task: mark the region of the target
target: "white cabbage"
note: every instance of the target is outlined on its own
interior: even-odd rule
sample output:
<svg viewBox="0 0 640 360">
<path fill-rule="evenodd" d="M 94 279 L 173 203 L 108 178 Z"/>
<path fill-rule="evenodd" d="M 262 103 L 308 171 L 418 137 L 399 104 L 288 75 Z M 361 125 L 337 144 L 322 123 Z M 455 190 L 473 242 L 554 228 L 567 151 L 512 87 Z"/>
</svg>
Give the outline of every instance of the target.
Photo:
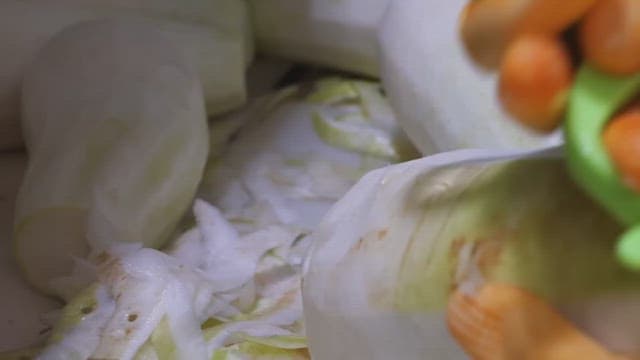
<svg viewBox="0 0 640 360">
<path fill-rule="evenodd" d="M 58 307 L 58 301 L 38 295 L 29 284 L 25 282 L 15 262 L 11 239 L 13 230 L 13 215 L 16 195 L 27 164 L 27 156 L 23 153 L 12 152 L 8 153 L 0 153 L 0 204 L 0 285 L 3 291 L 11 296 L 0 297 L 0 307 L 4 321 L 0 323 L 0 333 L 4 334 L 0 346 L 0 359 L 2 359 L 6 350 L 15 349 L 40 343 L 45 339 L 47 334 L 42 334 L 42 330 L 46 327 L 42 320 L 42 314 Z"/>
<path fill-rule="evenodd" d="M 0 13 L 3 19 L 0 23 L 0 33 L 8 34 L 6 40 L 0 44 L 3 53 L 12 55 L 0 58 L 0 149 L 15 148 L 23 144 L 20 128 L 20 84 L 26 68 L 40 48 L 54 35 L 65 28 L 79 22 L 105 18 L 133 18 L 157 26 L 178 50 L 182 51 L 189 61 L 195 65 L 204 90 L 205 102 L 209 114 L 214 115 L 230 110 L 242 104 L 246 99 L 245 80 L 245 69 L 253 57 L 252 33 L 250 29 L 246 4 L 243 0 L 177 0 L 103 1 L 61 0 L 57 1 L 39 0 L 5 0 L 0 6 Z"/>
<path fill-rule="evenodd" d="M 208 151 L 207 125 L 201 85 L 195 70 L 154 27 L 128 20 L 100 20 L 76 25 L 60 33 L 41 50 L 37 59 L 29 68 L 23 87 L 23 125 L 28 142 L 29 162 L 17 199 L 14 238 L 17 258 L 31 283 L 51 293 L 50 279 L 69 273 L 73 257 L 84 257 L 89 250 L 98 251 L 117 242 L 139 242 L 156 248 L 167 241 L 192 200 L 204 168 Z"/>
<path fill-rule="evenodd" d="M 257 46 L 260 51 L 293 60 L 328 66 L 376 77 L 379 73 L 376 37 L 376 32 L 389 0 L 342 0 L 338 1 L 316 0 L 249 0 Z"/>
<path fill-rule="evenodd" d="M 48 345 L 39 357 L 43 359 L 106 358 L 131 359 L 142 356 L 147 352 L 163 350 L 164 345 L 180 359 L 208 359 L 218 349 L 231 344 L 228 339 L 235 331 L 261 337 L 292 335 L 291 331 L 278 327 L 290 325 L 299 320 L 301 312 L 298 278 L 277 292 L 278 282 L 261 278 L 268 283 L 258 286 L 255 296 L 269 296 L 274 302 L 254 307 L 255 297 L 250 300 L 251 310 L 244 316 L 237 303 L 244 294 L 246 286 L 259 278 L 258 266 L 269 250 L 292 244 L 297 235 L 281 230 L 266 229 L 240 236 L 215 208 L 202 201 L 196 201 L 194 211 L 198 220 L 198 227 L 184 234 L 167 253 L 133 245 L 115 245 L 89 259 L 96 267 L 97 281 L 74 297 L 64 309 Z M 220 328 L 222 333 L 214 335 L 200 329 L 208 319 L 237 320 Z M 286 316 L 286 310 L 296 303 L 295 314 Z M 267 274 L 274 269 L 268 267 Z"/>
<path fill-rule="evenodd" d="M 241 228 L 258 228 L 275 223 L 295 225 L 308 230 L 313 228 L 332 203 L 339 199 L 358 178 L 368 170 L 413 156 L 416 152 L 409 146 L 405 136 L 395 124 L 386 99 L 380 96 L 367 95 L 366 91 L 376 91 L 380 86 L 372 82 L 329 79 L 315 83 L 308 95 L 304 86 L 289 87 L 273 95 L 257 99 L 242 111 L 216 122 L 212 130 L 212 137 L 217 149 L 225 146 L 223 140 L 215 140 L 219 125 L 232 134 L 236 130 L 238 139 L 229 145 L 227 151 L 210 160 L 199 195 L 219 207 L 227 217 Z M 335 116 L 346 111 L 358 115 L 365 129 L 378 132 L 391 146 L 388 154 L 381 156 L 365 147 L 349 146 L 354 143 L 366 144 L 366 133 L 339 133 L 339 141 L 317 127 L 314 115 L 319 113 Z M 336 88 L 348 89 L 354 93 L 348 96 Z M 374 110 L 373 115 L 367 115 L 367 109 Z"/>
<path fill-rule="evenodd" d="M 251 102 L 247 108 L 211 123 L 211 157 L 193 208 L 194 218 L 187 217 L 183 226 L 188 229 L 162 252 L 133 244 L 127 245 L 113 244 L 87 258 L 75 260 L 75 272 L 54 279 L 55 290 L 69 299 L 46 347 L 40 355 L 40 359 L 77 358 L 160 359 L 169 358 L 192 359 L 309 359 L 302 313 L 301 274 L 311 243 L 310 234 L 326 211 L 369 169 L 391 163 L 386 159 L 373 158 L 365 152 L 353 152 L 330 146 L 315 131 L 313 121 L 314 111 L 340 111 L 345 103 L 320 100 L 324 85 L 315 84 L 308 93 L 304 86 L 288 88 Z M 392 126 L 392 119 L 386 118 L 370 124 L 389 130 L 389 136 L 397 136 L 400 131 Z M 384 98 L 377 96 L 373 102 L 367 96 L 366 107 L 388 108 Z M 332 79 L 332 83 L 355 87 L 352 81 Z M 378 85 L 364 82 L 356 84 L 367 89 Z"/>
<path fill-rule="evenodd" d="M 613 251 L 620 226 L 572 182 L 556 149 L 530 153 L 466 150 L 445 153 L 373 171 L 365 176 L 330 211 L 313 234 L 313 245 L 305 268 L 303 294 L 306 328 L 312 356 L 316 359 L 407 359 L 458 359 L 466 357 L 447 330 L 445 315 L 448 297 L 454 288 L 471 289 L 486 282 L 506 283 L 521 287 L 545 299 L 586 332 L 612 351 L 636 355 L 640 349 L 640 342 L 631 336 L 640 325 L 640 313 L 629 306 L 640 297 L 640 277 L 622 268 L 617 262 Z M 608 318 L 619 317 L 625 309 L 624 321 L 612 322 Z"/>
</svg>

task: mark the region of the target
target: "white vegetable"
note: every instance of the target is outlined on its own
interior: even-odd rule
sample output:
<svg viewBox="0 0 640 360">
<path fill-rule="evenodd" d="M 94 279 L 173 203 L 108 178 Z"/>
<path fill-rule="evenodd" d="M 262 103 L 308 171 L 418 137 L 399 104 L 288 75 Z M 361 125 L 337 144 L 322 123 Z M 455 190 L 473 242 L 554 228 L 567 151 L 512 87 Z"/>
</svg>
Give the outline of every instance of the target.
<svg viewBox="0 0 640 360">
<path fill-rule="evenodd" d="M 330 78 L 316 82 L 313 92 L 308 96 L 307 100 L 324 106 L 314 111 L 312 115 L 315 130 L 319 137 L 324 141 L 334 146 L 396 162 L 416 157 L 417 153 L 402 130 L 399 128 L 388 102 L 382 94 L 382 89 L 378 83 L 363 81 L 348 81 Z"/>
<path fill-rule="evenodd" d="M 297 234 L 273 227 L 242 236 L 222 217 L 217 209 L 202 201 L 196 201 L 194 208 L 198 221 L 198 227 L 184 234 L 167 254 L 135 245 L 115 245 L 92 259 L 97 269 L 98 281 L 77 295 L 66 305 L 49 341 L 39 359 L 105 358 L 124 359 L 165 358 L 169 356 L 185 359 L 209 359 L 214 352 L 221 350 L 246 351 L 235 347 L 225 348 L 238 343 L 238 337 L 253 337 L 241 340 L 266 344 L 270 348 L 298 349 L 306 346 L 303 342 L 291 343 L 284 339 L 278 342 L 273 336 L 297 337 L 288 327 L 301 319 L 300 274 L 294 271 L 281 272 L 291 267 L 285 262 L 267 261 L 275 255 L 265 255 L 271 249 L 286 255 Z M 249 301 L 247 311 L 243 313 L 239 303 L 247 286 L 252 284 L 255 289 L 255 297 Z M 206 325 L 206 319 L 225 319 L 217 326 Z"/>
<path fill-rule="evenodd" d="M 20 84 L 26 65 L 33 59 L 34 55 L 52 36 L 66 27 L 82 21 L 107 17 L 125 17 L 142 19 L 160 28 L 164 34 L 197 68 L 204 91 L 208 113 L 212 115 L 227 111 L 241 104 L 246 98 L 244 70 L 253 57 L 245 3 L 240 0 L 193 1 L 185 2 L 175 0 L 126 2 L 122 1 L 87 2 L 72 0 L 49 1 L 43 0 L 5 0 L 0 6 L 0 13 L 3 19 L 0 23 L 0 33 L 11 34 L 2 44 L 2 53 L 11 54 L 0 59 L 0 149 L 19 147 L 22 143 L 19 121 L 19 102 Z M 217 6 L 216 12 L 209 12 L 212 6 Z"/>
<path fill-rule="evenodd" d="M 49 340 L 49 345 L 38 358 L 43 360 L 88 359 L 100 343 L 100 331 L 114 314 L 115 308 L 115 303 L 105 287 L 100 285 L 94 285 L 82 292 L 65 307 Z"/>
<path fill-rule="evenodd" d="M 521 287 L 545 299 L 592 336 L 613 351 L 634 354 L 640 350 L 638 339 L 630 336 L 640 324 L 637 310 L 621 314 L 640 295 L 639 276 L 623 269 L 613 256 L 613 247 L 620 227 L 571 181 L 560 158 L 552 152 L 530 153 L 460 150 L 385 168 L 369 173 L 336 204 L 314 233 L 314 244 L 305 270 L 303 293 L 306 328 L 313 359 L 383 359 L 462 359 L 465 355 L 449 333 L 444 319 L 448 296 L 455 287 L 470 289 L 485 282 L 507 283 Z M 626 320 L 617 322 L 606 320 L 613 317 Z"/>
<path fill-rule="evenodd" d="M 245 124 L 237 134 L 238 139 L 229 145 L 227 150 L 207 169 L 200 192 L 201 197 L 219 206 L 225 216 L 236 223 L 245 222 L 242 228 L 256 229 L 275 223 L 295 225 L 308 230 L 313 229 L 326 210 L 366 171 L 411 157 L 416 152 L 405 146 L 408 142 L 396 124 L 385 97 L 367 95 L 369 89 L 377 92 L 378 84 L 371 82 L 334 79 L 315 82 L 308 95 L 302 86 L 295 86 L 256 100 L 245 109 L 218 122 L 219 126 L 231 129 L 234 122 Z M 315 113 L 336 118 L 341 114 L 353 114 L 361 121 L 357 124 L 366 132 L 351 132 L 347 131 L 325 132 L 314 120 Z M 382 139 L 386 146 L 383 153 L 370 144 L 369 132 L 376 132 L 374 140 Z M 213 133 L 223 133 L 214 127 Z M 215 140 L 211 143 L 222 144 Z"/>
<path fill-rule="evenodd" d="M 211 294 L 210 286 L 190 268 L 184 268 L 175 260 L 158 251 L 131 246 L 117 246 L 107 250 L 98 258 L 99 282 L 76 296 L 63 310 L 63 317 L 58 322 L 51 338 L 39 359 L 83 359 L 90 358 L 113 359 L 132 359 L 162 321 L 167 321 L 172 333 L 190 335 L 189 346 L 182 341 L 177 342 L 177 352 L 182 358 L 205 359 L 206 350 L 203 337 L 198 338 L 200 321 L 197 316 L 203 311 L 197 308 L 194 293 Z"/>
<path fill-rule="evenodd" d="M 244 20 L 238 21 L 242 17 L 240 13 L 245 11 L 246 7 L 245 0 L 125 0 L 53 0 L 57 7 L 85 9 L 110 15 L 115 14 L 133 14 L 145 17 L 168 19 L 186 23 L 201 24 L 222 29 L 229 32 L 241 32 L 248 27 Z M 51 2 L 46 0 L 26 0 L 26 2 L 46 4 Z"/>
<path fill-rule="evenodd" d="M 322 109 L 336 111 L 347 106 L 342 95 L 330 100 L 323 95 L 324 86 L 316 86 L 310 95 L 300 87 L 288 88 L 256 100 L 243 110 L 214 122 L 211 129 L 212 145 L 207 179 L 200 186 L 199 195 L 216 201 L 219 208 L 197 199 L 193 207 L 196 226 L 188 230 L 166 249 L 165 253 L 132 245 L 113 245 L 85 261 L 78 261 L 73 273 L 51 281 L 59 293 L 73 294 L 79 283 L 88 286 L 86 273 L 95 273 L 98 280 L 89 287 L 88 294 L 94 294 L 97 284 L 106 288 L 115 307 L 100 310 L 111 315 L 103 324 L 78 315 L 78 305 L 96 297 L 77 292 L 63 312 L 63 317 L 43 355 L 65 350 L 91 352 L 91 357 L 150 359 L 177 358 L 199 359 L 204 357 L 218 359 L 308 359 L 302 314 L 301 269 L 311 243 L 308 234 L 328 208 L 368 169 L 388 162 L 327 145 L 314 131 L 312 113 Z M 367 109 L 387 107 L 384 98 L 364 96 L 365 101 L 347 101 Z M 373 123 L 395 134 L 397 130 L 382 109 Z M 353 82 L 333 79 L 331 83 L 352 88 Z M 361 93 L 376 85 L 371 83 L 357 83 Z M 137 315 L 133 322 L 127 320 L 130 314 Z M 93 335 L 97 332 L 99 341 L 96 346 Z M 78 336 L 79 329 L 83 330 L 84 338 Z"/>
<path fill-rule="evenodd" d="M 306 343 L 299 338 L 283 336 L 268 338 L 265 340 L 240 334 L 240 339 L 247 339 L 240 343 L 228 346 L 217 351 L 214 355 L 213 360 L 241 360 L 245 359 L 260 360 L 308 360 L 309 356 L 306 347 Z"/>
<path fill-rule="evenodd" d="M 464 148 L 524 149 L 533 148 L 558 141 L 555 137 L 536 133 L 520 126 L 503 112 L 496 98 L 496 78 L 494 74 L 484 73 L 476 67 L 466 55 L 458 35 L 458 21 L 461 11 L 467 0 L 453 0 L 444 2 L 437 0 L 403 0 L 392 2 L 386 13 L 379 32 L 381 75 L 385 88 L 401 125 L 418 149 L 425 155 L 443 151 Z"/>
<path fill-rule="evenodd" d="M 4 321 L 0 322 L 0 334 L 4 334 L 0 339 L 0 359 L 4 359 L 4 351 L 11 349 L 16 349 L 41 342 L 47 334 L 40 334 L 47 325 L 43 324 L 41 315 L 59 306 L 57 302 L 44 297 L 37 293 L 24 281 L 13 257 L 12 245 L 13 219 L 15 200 L 27 163 L 26 153 L 0 153 L 0 282 L 2 291 L 12 295 L 0 297 L 0 310 Z"/>
<path fill-rule="evenodd" d="M 15 239 L 17 255 L 30 281 L 41 289 L 49 290 L 47 280 L 69 273 L 73 256 L 83 257 L 90 246 L 96 251 L 115 242 L 140 242 L 149 246 L 160 246 L 171 236 L 175 226 L 192 199 L 201 176 L 208 152 L 207 126 L 201 86 L 196 73 L 170 42 L 153 27 L 130 21 L 104 20 L 76 25 L 60 33 L 44 47 L 26 73 L 23 90 L 23 115 L 30 160 L 17 202 Z"/>
<path fill-rule="evenodd" d="M 375 83 L 331 79 L 314 85 L 309 93 L 306 87 L 291 87 L 254 101 L 246 109 L 213 122 L 211 130 L 211 156 L 206 179 L 200 186 L 199 194 L 218 203 L 220 209 L 198 199 L 194 205 L 196 227 L 188 230 L 162 253 L 151 249 L 105 241 L 97 243 L 103 250 L 75 263 L 74 270 L 49 282 L 57 293 L 70 300 L 40 358 L 70 358 L 79 354 L 97 358 L 140 359 L 184 358 L 193 359 L 308 359 L 302 315 L 301 270 L 311 244 L 308 234 L 333 202 L 343 195 L 362 173 L 374 167 L 388 164 L 389 160 L 374 159 L 360 148 L 356 152 L 330 146 L 315 132 L 312 115 L 316 110 L 333 114 L 359 114 L 368 125 L 387 133 L 384 137 L 395 138 L 400 134 L 386 103 Z M 334 87 L 348 89 L 349 96 L 333 91 Z M 88 314 L 107 314 L 94 321 Z M 95 234 L 101 234 L 106 229 L 97 227 Z M 49 56 L 47 63 L 58 64 Z"/>
<path fill-rule="evenodd" d="M 251 33 L 251 27 L 248 15 L 248 8 L 245 0 L 122 0 L 54 0 L 55 7 L 61 7 L 73 10 L 78 10 L 110 16 L 139 16 L 148 18 L 163 19 L 189 24 L 200 25 L 210 27 L 226 35 L 243 42 L 245 47 L 244 57 L 248 64 L 253 56 L 253 39 Z M 52 4 L 50 0 L 27 0 L 27 2 L 37 3 L 38 6 Z"/>
<path fill-rule="evenodd" d="M 253 13 L 254 29 L 258 49 L 263 52 L 288 59 L 329 66 L 373 76 L 378 76 L 376 32 L 389 0 L 348 0 L 338 1 L 316 0 L 248 0 Z"/>
</svg>

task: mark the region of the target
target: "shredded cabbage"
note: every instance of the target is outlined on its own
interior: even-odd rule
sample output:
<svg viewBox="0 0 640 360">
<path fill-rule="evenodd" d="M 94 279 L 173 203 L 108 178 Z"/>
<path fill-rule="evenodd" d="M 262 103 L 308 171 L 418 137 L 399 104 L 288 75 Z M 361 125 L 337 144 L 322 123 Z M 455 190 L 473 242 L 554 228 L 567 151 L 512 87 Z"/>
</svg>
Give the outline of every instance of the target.
<svg viewBox="0 0 640 360">
<path fill-rule="evenodd" d="M 53 283 L 70 300 L 56 325 L 53 335 L 41 354 L 40 359 L 87 357 L 129 359 L 309 359 L 302 313 L 301 272 L 312 244 L 309 235 L 326 212 L 367 170 L 391 163 L 362 152 L 351 152 L 328 145 L 313 129 L 313 112 L 343 104 L 310 102 L 302 87 L 292 87 L 253 101 L 247 108 L 214 122 L 211 127 L 212 145 L 209 163 L 192 209 L 194 216 L 186 218 L 183 225 L 186 230 L 162 252 L 137 245 L 114 244 L 86 259 L 76 259 L 74 272 L 56 279 Z M 384 126 L 391 132 L 396 131 L 389 122 Z M 348 87 L 352 82 L 344 80 Z"/>
</svg>

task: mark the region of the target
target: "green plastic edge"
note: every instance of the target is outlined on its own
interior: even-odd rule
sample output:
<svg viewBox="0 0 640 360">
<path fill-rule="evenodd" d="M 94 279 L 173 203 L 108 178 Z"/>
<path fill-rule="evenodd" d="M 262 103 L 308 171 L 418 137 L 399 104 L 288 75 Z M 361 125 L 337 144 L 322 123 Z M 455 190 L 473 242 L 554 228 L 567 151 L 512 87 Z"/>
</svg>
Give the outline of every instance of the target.
<svg viewBox="0 0 640 360">
<path fill-rule="evenodd" d="M 623 184 L 604 147 L 602 140 L 602 133 L 611 116 L 640 90 L 640 73 L 625 77 L 613 76 L 602 72 L 588 65 L 583 65 L 579 70 L 570 95 L 567 117 L 564 123 L 565 141 L 565 152 L 570 173 L 576 182 L 619 221 L 629 227 L 639 226 L 622 235 L 616 250 L 618 258 L 623 265 L 634 270 L 640 270 L 640 194 L 635 192 Z"/>
</svg>

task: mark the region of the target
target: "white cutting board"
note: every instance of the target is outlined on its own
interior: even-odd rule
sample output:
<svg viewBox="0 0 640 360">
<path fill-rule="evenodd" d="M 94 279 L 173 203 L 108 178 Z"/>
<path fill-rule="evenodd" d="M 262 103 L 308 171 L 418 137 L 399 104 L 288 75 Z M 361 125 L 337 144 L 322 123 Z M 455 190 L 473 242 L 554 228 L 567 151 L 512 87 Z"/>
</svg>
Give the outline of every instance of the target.
<svg viewBox="0 0 640 360">
<path fill-rule="evenodd" d="M 26 155 L 22 153 L 0 153 L 0 352 L 22 348 L 35 344 L 43 337 L 39 333 L 46 327 L 41 320 L 42 314 L 57 307 L 56 302 L 39 294 L 31 288 L 22 278 L 13 257 L 12 243 L 11 239 L 15 198 L 22 178 L 26 163 Z"/>
</svg>

